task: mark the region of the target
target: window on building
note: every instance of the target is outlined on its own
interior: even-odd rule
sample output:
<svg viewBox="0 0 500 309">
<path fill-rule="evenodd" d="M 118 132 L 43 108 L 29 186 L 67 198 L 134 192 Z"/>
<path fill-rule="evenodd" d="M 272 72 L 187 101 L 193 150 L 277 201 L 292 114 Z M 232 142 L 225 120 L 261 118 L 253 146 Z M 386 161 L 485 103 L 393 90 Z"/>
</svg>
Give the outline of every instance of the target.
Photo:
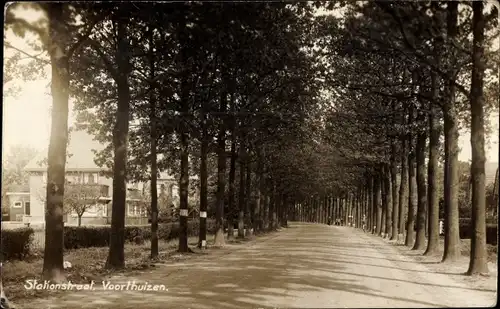
<svg viewBox="0 0 500 309">
<path fill-rule="evenodd" d="M 109 196 L 109 186 L 105 185 L 101 185 L 101 196 L 105 196 L 105 197 Z"/>
<path fill-rule="evenodd" d="M 25 213 L 26 215 L 30 215 L 30 202 L 25 202 Z"/>
<path fill-rule="evenodd" d="M 96 215 L 99 211 L 99 209 L 98 205 L 94 204 L 92 205 L 87 205 L 86 212 L 87 212 L 92 215 Z"/>
<path fill-rule="evenodd" d="M 91 173 L 89 174 L 88 175 L 88 184 L 95 184 L 95 180 L 94 175 L 95 174 Z"/>
<path fill-rule="evenodd" d="M 131 203 L 126 204 L 128 205 L 128 216 L 134 216 L 134 205 Z"/>
<path fill-rule="evenodd" d="M 102 210 L 103 216 L 108 216 L 108 203 L 102 205 Z"/>
<path fill-rule="evenodd" d="M 139 216 L 144 213 L 145 209 L 141 209 L 140 205 L 137 204 L 139 203 L 131 202 L 129 203 L 128 204 L 128 216 L 132 217 L 136 217 Z"/>
<path fill-rule="evenodd" d="M 66 178 L 69 184 L 70 183 L 77 184 L 79 183 L 79 179 L 78 174 L 70 172 L 68 174 L 67 172 Z"/>
<path fill-rule="evenodd" d="M 15 202 L 13 207 L 16 208 L 22 208 L 22 202 Z"/>
</svg>

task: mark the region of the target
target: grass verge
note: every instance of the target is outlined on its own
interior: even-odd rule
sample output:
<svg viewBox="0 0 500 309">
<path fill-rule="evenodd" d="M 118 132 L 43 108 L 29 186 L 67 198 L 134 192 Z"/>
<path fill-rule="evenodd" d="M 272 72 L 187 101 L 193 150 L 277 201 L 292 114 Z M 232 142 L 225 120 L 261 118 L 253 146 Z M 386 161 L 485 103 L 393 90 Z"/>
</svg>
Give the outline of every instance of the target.
<svg viewBox="0 0 500 309">
<path fill-rule="evenodd" d="M 117 273 L 121 273 L 129 275 L 154 267 L 156 263 L 164 263 L 171 261 L 188 258 L 189 254 L 181 254 L 176 252 L 178 245 L 178 239 L 174 239 L 170 241 L 159 241 L 159 258 L 153 262 L 150 258 L 150 242 L 147 241 L 140 245 L 131 243 L 125 243 L 125 252 L 126 264 L 124 269 L 116 271 L 112 271 L 104 269 L 104 265 L 108 254 L 109 247 L 89 248 L 85 248 L 69 250 L 64 253 L 64 260 L 70 262 L 72 267 L 66 270 L 66 279 L 72 283 L 89 283 L 91 280 L 98 281 L 104 280 Z M 7 261 L 3 263 L 2 272 L 2 282 L 8 298 L 15 303 L 15 301 L 20 299 L 41 298 L 58 293 L 65 292 L 54 290 L 29 290 L 25 288 L 26 280 L 42 280 L 41 273 L 43 265 L 43 252 L 39 251 L 23 261 Z M 188 237 L 188 242 L 191 248 L 196 247 L 198 240 L 197 236 Z M 207 235 L 207 242 L 212 244 L 214 235 Z"/>
</svg>

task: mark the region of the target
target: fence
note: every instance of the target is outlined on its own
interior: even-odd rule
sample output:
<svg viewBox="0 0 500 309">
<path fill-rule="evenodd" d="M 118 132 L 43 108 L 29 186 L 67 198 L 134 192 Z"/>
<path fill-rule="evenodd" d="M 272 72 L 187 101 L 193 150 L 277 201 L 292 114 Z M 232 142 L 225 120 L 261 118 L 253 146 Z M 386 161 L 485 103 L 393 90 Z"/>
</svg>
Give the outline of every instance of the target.
<svg viewBox="0 0 500 309">
<path fill-rule="evenodd" d="M 45 230 L 42 228 L 34 228 L 33 240 L 32 245 L 33 249 L 36 249 L 43 250 L 45 246 Z"/>
<path fill-rule="evenodd" d="M 129 216 L 125 217 L 125 225 L 145 225 L 149 224 L 148 218 L 146 217 L 127 217 Z M 105 218 L 105 221 L 106 225 L 110 225 L 111 223 L 111 217 L 109 216 Z"/>
</svg>

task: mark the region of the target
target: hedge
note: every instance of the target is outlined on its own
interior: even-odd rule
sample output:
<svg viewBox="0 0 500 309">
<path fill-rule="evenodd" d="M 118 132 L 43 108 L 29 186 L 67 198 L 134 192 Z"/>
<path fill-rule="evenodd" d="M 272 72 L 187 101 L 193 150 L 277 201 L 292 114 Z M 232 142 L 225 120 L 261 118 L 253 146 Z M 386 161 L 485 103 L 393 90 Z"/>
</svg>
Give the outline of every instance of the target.
<svg viewBox="0 0 500 309">
<path fill-rule="evenodd" d="M 498 229 L 498 225 L 496 224 L 486 224 L 486 240 L 487 244 L 493 245 L 497 245 Z M 461 221 L 459 227 L 459 228 L 460 239 L 470 239 L 472 236 L 472 225 L 469 221 L 465 220 Z"/>
<path fill-rule="evenodd" d="M 84 227 L 69 226 L 65 228 L 64 245 L 66 249 L 73 249 L 91 247 L 104 247 L 109 245 L 109 242 L 111 230 L 111 226 L 95 227 Z M 151 225 L 142 225 L 140 226 L 125 226 L 125 242 L 135 242 L 137 241 L 151 239 Z M 159 224 L 158 229 L 158 236 L 160 240 L 164 240 L 166 241 L 178 238 L 180 233 L 179 222 Z M 199 220 L 194 220 L 192 221 L 188 221 L 188 236 L 197 236 L 199 231 Z M 212 234 L 215 230 L 215 221 L 211 220 L 207 220 L 207 232 Z"/>
<path fill-rule="evenodd" d="M 6 229 L 2 229 L 1 234 L 1 254 L 0 258 L 2 261 L 6 260 L 17 259 L 21 260 L 30 255 L 30 251 L 34 236 L 34 229 L 26 227 L 12 229 L 10 230 Z"/>
<path fill-rule="evenodd" d="M 109 245 L 111 230 L 111 226 L 101 226 L 91 227 L 83 226 L 79 227 L 73 226 L 64 226 L 64 245 L 65 249 L 73 249 L 93 247 L 105 247 Z M 2 230 L 1 241 L 1 260 L 23 259 L 31 253 L 31 248 L 34 232 L 33 228 L 18 228 L 20 229 Z M 151 225 L 143 225 L 141 226 L 125 226 L 125 242 L 140 242 L 144 240 L 151 239 Z M 171 223 L 159 224 L 158 231 L 158 236 L 160 240 L 166 241 L 178 238 L 180 233 L 179 222 Z M 199 232 L 199 220 L 188 221 L 188 236 L 197 236 Z M 207 222 L 207 233 L 212 234 L 215 232 L 215 221 L 209 219 Z"/>
</svg>

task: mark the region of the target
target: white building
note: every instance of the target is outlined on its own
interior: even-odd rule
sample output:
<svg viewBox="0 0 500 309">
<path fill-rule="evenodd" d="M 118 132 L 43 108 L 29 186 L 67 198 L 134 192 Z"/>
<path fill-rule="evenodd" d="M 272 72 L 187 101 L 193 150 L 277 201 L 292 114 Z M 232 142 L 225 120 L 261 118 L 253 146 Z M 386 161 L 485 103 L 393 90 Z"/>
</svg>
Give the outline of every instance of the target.
<svg viewBox="0 0 500 309">
<path fill-rule="evenodd" d="M 99 186 L 101 194 L 100 201 L 97 205 L 93 205 L 86 210 L 82 217 L 82 224 L 106 224 L 110 222 L 111 212 L 112 186 L 112 178 L 105 175 L 109 169 L 98 167 L 94 161 L 94 151 L 102 150 L 105 146 L 94 140 L 92 136 L 83 131 L 72 131 L 70 134 L 70 141 L 68 145 L 68 155 L 66 163 L 66 179 L 69 184 L 86 184 Z M 28 163 L 25 169 L 29 174 L 29 195 L 30 213 L 23 216 L 23 221 L 33 223 L 43 223 L 45 220 L 45 200 L 47 177 L 47 165 L 46 163 L 47 151 L 43 151 L 36 156 L 33 160 Z M 128 184 L 127 208 L 126 211 L 128 224 L 147 222 L 147 216 L 145 212 L 138 209 L 132 202 L 139 200 L 142 184 L 139 183 L 135 184 Z M 77 221 L 77 215 L 73 212 L 65 217 L 65 221 L 69 224 L 75 224 Z"/>
</svg>

